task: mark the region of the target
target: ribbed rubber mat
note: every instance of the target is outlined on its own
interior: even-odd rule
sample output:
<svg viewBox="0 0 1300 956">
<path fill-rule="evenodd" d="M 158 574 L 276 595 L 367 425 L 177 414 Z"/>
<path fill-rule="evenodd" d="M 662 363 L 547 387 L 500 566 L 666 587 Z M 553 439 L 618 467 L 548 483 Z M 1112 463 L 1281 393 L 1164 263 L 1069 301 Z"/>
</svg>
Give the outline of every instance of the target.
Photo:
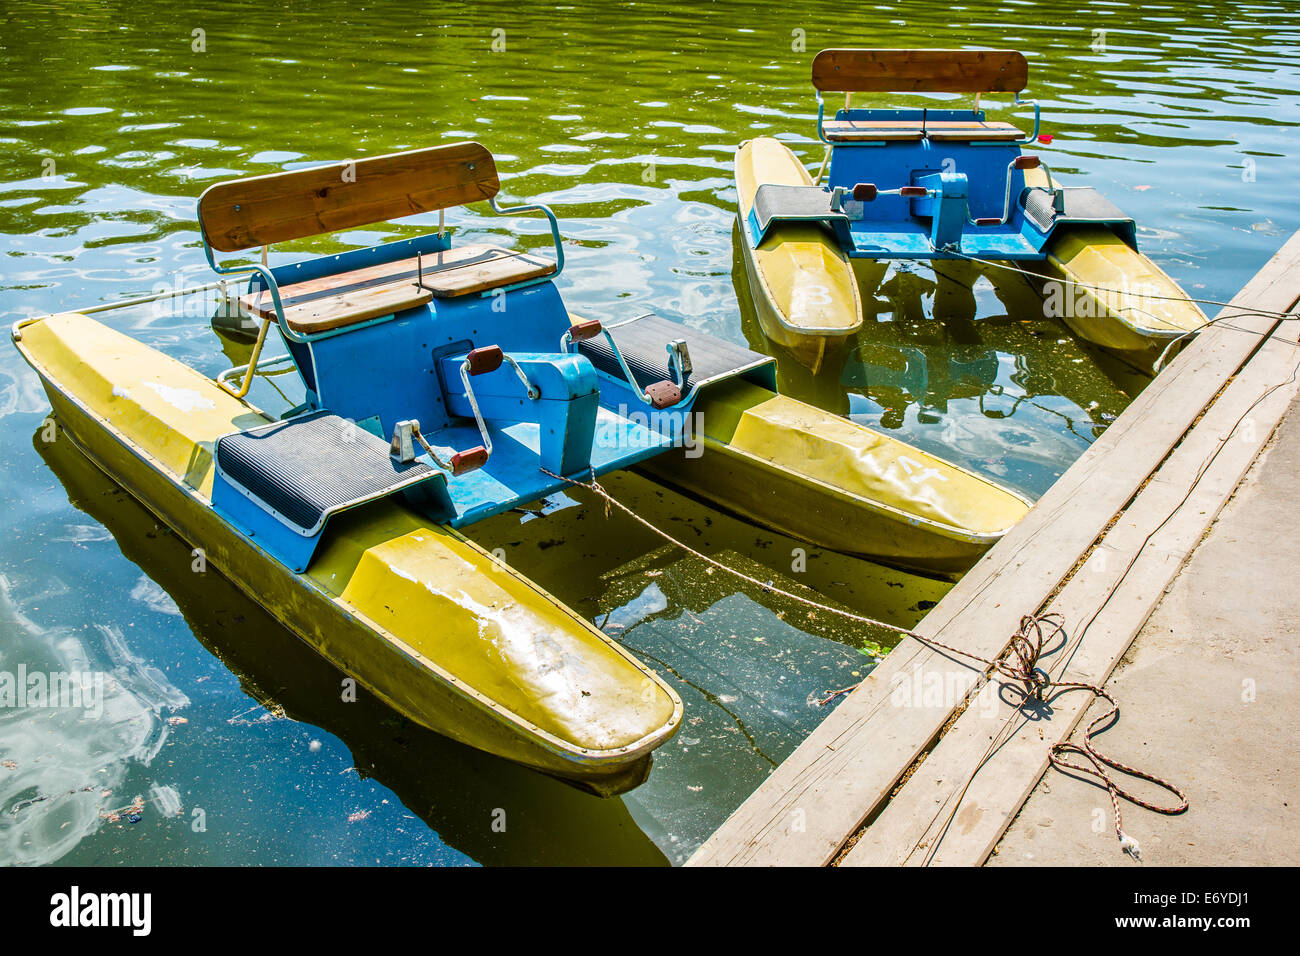
<svg viewBox="0 0 1300 956">
<path fill-rule="evenodd" d="M 834 212 L 830 205 L 830 193 L 821 187 L 813 186 L 796 186 L 773 184 L 763 184 L 756 191 L 754 202 L 754 213 L 760 231 L 765 233 L 772 219 L 827 221 L 838 219 L 848 223 L 848 216 L 841 212 Z"/>
<path fill-rule="evenodd" d="M 770 358 L 710 335 L 651 314 L 611 329 L 611 334 L 641 387 L 670 378 L 666 344 L 677 339 L 685 340 L 693 367 L 684 384 L 689 387 L 770 362 Z M 600 370 L 618 378 L 624 378 L 622 371 L 603 335 L 579 344 L 579 350 Z"/>
<path fill-rule="evenodd" d="M 303 531 L 313 530 L 328 513 L 383 496 L 438 473 L 420 461 L 402 464 L 392 459 L 386 442 L 335 414 L 321 412 L 221 437 L 217 443 L 217 463 L 225 475 Z"/>
<path fill-rule="evenodd" d="M 1064 189 L 1064 211 L 1058 214 L 1054 207 L 1052 194 L 1047 190 L 1036 186 L 1025 190 L 1022 200 L 1025 215 L 1043 232 L 1049 231 L 1057 220 L 1100 221 L 1113 221 L 1130 219 L 1120 209 L 1091 186 Z"/>
</svg>

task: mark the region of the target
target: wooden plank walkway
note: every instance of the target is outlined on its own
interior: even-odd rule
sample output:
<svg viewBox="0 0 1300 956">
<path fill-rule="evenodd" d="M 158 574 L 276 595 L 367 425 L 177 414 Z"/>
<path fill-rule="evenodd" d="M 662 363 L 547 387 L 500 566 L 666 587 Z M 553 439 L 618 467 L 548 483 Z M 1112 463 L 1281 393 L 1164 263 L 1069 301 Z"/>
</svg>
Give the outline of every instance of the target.
<svg viewBox="0 0 1300 956">
<path fill-rule="evenodd" d="M 920 624 L 917 632 L 990 659 L 1002 654 L 1024 614 L 1048 609 L 1066 614 L 1069 637 L 1087 640 L 1046 662 L 1069 679 L 1103 681 L 1282 417 L 1295 388 L 1297 323 L 1258 315 L 1220 321 L 1205 331 L 1153 382 L 1047 493 L 1018 527 L 984 557 Z M 1051 720 L 1032 720 L 991 694 L 966 703 L 983 676 L 979 667 L 906 638 L 696 853 L 686 865 L 827 865 L 855 838 L 845 863 L 981 863 L 1046 767 L 1048 746 L 1069 734 L 1089 700 L 1085 693 L 1057 698 Z M 1278 312 L 1294 309 L 1300 296 L 1300 232 L 1233 299 L 1234 306 Z"/>
</svg>

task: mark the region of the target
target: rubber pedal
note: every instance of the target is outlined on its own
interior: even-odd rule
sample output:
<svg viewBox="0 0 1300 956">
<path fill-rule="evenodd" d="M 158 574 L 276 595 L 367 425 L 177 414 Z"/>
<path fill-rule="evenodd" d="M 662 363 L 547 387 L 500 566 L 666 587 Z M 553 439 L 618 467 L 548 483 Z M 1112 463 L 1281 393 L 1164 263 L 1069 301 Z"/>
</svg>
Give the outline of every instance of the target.
<svg viewBox="0 0 1300 956">
<path fill-rule="evenodd" d="M 677 404 L 682 398 L 681 388 L 676 384 L 667 380 L 651 383 L 646 389 L 646 393 L 650 400 L 653 407 L 657 409 L 662 409 Z"/>
</svg>

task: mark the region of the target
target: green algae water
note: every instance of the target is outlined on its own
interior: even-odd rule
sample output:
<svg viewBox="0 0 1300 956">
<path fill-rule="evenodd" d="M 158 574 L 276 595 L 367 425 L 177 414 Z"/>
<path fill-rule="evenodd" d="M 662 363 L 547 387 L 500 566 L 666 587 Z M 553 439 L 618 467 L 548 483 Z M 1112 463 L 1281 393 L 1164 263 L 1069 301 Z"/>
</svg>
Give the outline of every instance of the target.
<svg viewBox="0 0 1300 956">
<path fill-rule="evenodd" d="M 1285 4 L 968 3 L 963 5 L 822 3 L 498 4 L 8 3 L 0 9 L 0 321 L 87 306 L 207 281 L 194 213 L 197 194 L 218 180 L 473 138 L 496 154 L 506 201 L 545 201 L 561 217 L 568 263 L 558 286 L 575 313 L 613 320 L 650 312 L 761 349 L 734 231 L 733 149 L 747 137 L 780 136 L 811 166 L 821 161 L 808 63 L 823 46 L 1009 46 L 1025 52 L 1051 144 L 1039 150 L 1068 185 L 1094 185 L 1138 221 L 1141 247 L 1193 295 L 1227 300 L 1300 223 L 1300 194 L 1290 176 L 1300 152 L 1300 10 Z M 734 581 L 575 493 L 477 525 L 473 534 L 664 674 L 687 705 L 682 731 L 657 753 L 649 781 L 621 798 L 602 799 L 426 732 L 372 701 L 341 702 L 338 674 L 217 573 L 195 573 L 189 548 L 45 425 L 48 404 L 35 376 L 9 346 L 0 350 L 0 672 L 86 670 L 107 674 L 98 715 L 19 705 L 0 707 L 0 862 L 7 864 L 342 864 L 681 863 L 835 705 L 823 699 L 867 674 L 889 636 L 847 626 Z M 782 390 L 944 455 L 1033 497 L 1041 494 L 1121 412 L 1146 380 L 1076 340 L 1018 279 L 990 271 L 895 267 L 866 303 L 867 324 L 832 372 L 815 376 L 775 350 Z M 632 474 L 606 482 L 618 497 L 702 550 L 752 575 L 900 624 L 914 623 L 951 585 L 823 552 L 792 562 L 796 542 L 757 530 Z M 194 298 L 183 307 L 115 311 L 104 320 L 210 375 L 247 360 L 248 344 L 212 332 L 210 306 Z M 550 238 L 539 220 L 501 220 L 478 208 L 448 214 L 457 238 L 545 250 Z M 428 231 L 427 217 L 276 248 L 276 262 Z M 260 379 L 252 397 L 271 412 L 297 402 L 291 375 Z"/>
</svg>

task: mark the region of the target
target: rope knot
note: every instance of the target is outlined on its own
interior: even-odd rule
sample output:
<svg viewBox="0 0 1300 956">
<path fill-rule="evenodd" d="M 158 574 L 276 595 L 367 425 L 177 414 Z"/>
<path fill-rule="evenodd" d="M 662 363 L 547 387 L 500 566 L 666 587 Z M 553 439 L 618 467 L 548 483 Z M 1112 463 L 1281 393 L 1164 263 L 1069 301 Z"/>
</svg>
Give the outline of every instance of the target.
<svg viewBox="0 0 1300 956">
<path fill-rule="evenodd" d="M 1037 666 L 1046 643 L 1063 629 L 1064 621 L 1058 614 L 1050 613 L 1041 615 L 1036 614 L 1022 616 L 1019 628 L 1012 637 L 1006 655 L 994 662 L 994 668 L 1005 677 L 1022 684 L 1025 696 L 1041 702 L 1045 699 L 1045 692 L 1052 684 L 1050 677 Z M 1044 625 L 1052 629 L 1045 634 Z"/>
</svg>

